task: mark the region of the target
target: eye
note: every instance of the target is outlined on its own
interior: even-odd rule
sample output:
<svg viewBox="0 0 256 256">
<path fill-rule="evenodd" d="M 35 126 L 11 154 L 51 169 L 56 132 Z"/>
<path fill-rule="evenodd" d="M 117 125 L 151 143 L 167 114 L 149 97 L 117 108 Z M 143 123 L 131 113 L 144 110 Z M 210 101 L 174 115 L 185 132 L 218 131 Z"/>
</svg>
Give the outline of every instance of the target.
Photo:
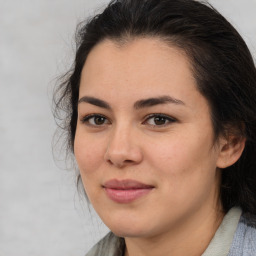
<svg viewBox="0 0 256 256">
<path fill-rule="evenodd" d="M 158 126 L 163 127 L 169 125 L 169 124 L 174 122 L 177 121 L 173 118 L 169 116 L 162 114 L 151 114 L 151 115 L 147 117 L 145 121 L 144 120 L 143 124 L 147 124 L 151 126 Z"/>
<path fill-rule="evenodd" d="M 91 126 L 102 126 L 106 124 L 109 124 L 110 122 L 105 116 L 96 114 L 86 115 L 81 121 L 83 121 L 81 122 L 87 124 Z"/>
</svg>

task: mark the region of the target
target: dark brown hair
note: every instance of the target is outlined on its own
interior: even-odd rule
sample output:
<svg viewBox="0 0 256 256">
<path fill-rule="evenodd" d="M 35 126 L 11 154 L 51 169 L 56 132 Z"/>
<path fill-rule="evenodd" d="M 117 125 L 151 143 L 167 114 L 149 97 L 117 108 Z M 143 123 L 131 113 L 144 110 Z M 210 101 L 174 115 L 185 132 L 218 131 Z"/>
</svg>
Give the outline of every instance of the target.
<svg viewBox="0 0 256 256">
<path fill-rule="evenodd" d="M 66 112 L 63 120 L 64 128 L 67 132 L 67 139 L 70 151 L 73 152 L 74 141 L 77 121 L 77 109 L 81 72 L 88 55 L 95 45 L 104 40 L 109 39 L 121 43 L 128 42 L 134 38 L 143 37 L 154 37 L 159 38 L 185 52 L 190 59 L 198 89 L 207 100 L 211 108 L 211 116 L 216 139 L 221 134 L 225 134 L 232 131 L 246 138 L 246 144 L 243 154 L 234 165 L 222 170 L 222 177 L 220 191 L 221 199 L 225 212 L 234 206 L 240 206 L 244 211 L 256 214 L 256 71 L 253 59 L 244 41 L 231 24 L 210 5 L 192 0 L 114 0 L 106 7 L 104 11 L 79 26 L 76 39 L 77 45 L 76 55 L 73 67 L 55 92 L 55 114 L 60 108 Z"/>
</svg>

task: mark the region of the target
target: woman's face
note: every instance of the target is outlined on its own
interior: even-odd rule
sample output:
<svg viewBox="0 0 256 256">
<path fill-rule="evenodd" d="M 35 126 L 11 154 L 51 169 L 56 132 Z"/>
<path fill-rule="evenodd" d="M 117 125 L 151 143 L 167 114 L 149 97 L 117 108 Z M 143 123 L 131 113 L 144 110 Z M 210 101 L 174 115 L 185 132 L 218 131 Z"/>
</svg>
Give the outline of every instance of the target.
<svg viewBox="0 0 256 256">
<path fill-rule="evenodd" d="M 209 108 L 207 101 L 196 89 L 196 82 L 192 74 L 188 58 L 177 48 L 168 46 L 160 40 L 154 39 L 137 39 L 121 46 L 107 40 L 97 45 L 90 53 L 83 68 L 80 86 L 78 109 L 78 119 L 74 147 L 76 158 L 86 192 L 93 206 L 106 225 L 117 235 L 125 237 L 147 237 L 159 235 L 179 227 L 199 218 L 206 217 L 218 204 L 219 173 L 217 169 L 220 150 L 219 144 L 214 145 L 214 137 Z"/>
</svg>

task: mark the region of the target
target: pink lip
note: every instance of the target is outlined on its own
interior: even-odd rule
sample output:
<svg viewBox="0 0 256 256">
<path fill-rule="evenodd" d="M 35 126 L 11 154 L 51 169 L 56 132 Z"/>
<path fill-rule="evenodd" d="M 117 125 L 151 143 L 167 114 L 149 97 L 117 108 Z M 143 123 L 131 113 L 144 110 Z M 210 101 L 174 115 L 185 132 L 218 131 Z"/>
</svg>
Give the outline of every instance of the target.
<svg viewBox="0 0 256 256">
<path fill-rule="evenodd" d="M 108 197 L 112 200 L 118 203 L 129 203 L 149 193 L 154 187 L 155 186 L 144 184 L 143 183 L 133 180 L 120 180 L 114 179 L 106 182 L 103 186 L 105 190 Z"/>
</svg>

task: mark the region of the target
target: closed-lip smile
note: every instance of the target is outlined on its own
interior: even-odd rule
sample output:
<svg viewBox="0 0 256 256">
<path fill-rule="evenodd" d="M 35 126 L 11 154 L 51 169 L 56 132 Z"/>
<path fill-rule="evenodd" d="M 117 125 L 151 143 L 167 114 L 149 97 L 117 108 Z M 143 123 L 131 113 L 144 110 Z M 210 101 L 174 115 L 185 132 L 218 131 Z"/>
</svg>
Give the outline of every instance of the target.
<svg viewBox="0 0 256 256">
<path fill-rule="evenodd" d="M 104 183 L 103 188 L 104 188 L 107 195 L 110 199 L 118 203 L 129 203 L 151 192 L 154 187 L 154 186 L 142 183 L 138 181 L 134 180 L 127 179 L 125 180 L 112 179 Z"/>
</svg>

